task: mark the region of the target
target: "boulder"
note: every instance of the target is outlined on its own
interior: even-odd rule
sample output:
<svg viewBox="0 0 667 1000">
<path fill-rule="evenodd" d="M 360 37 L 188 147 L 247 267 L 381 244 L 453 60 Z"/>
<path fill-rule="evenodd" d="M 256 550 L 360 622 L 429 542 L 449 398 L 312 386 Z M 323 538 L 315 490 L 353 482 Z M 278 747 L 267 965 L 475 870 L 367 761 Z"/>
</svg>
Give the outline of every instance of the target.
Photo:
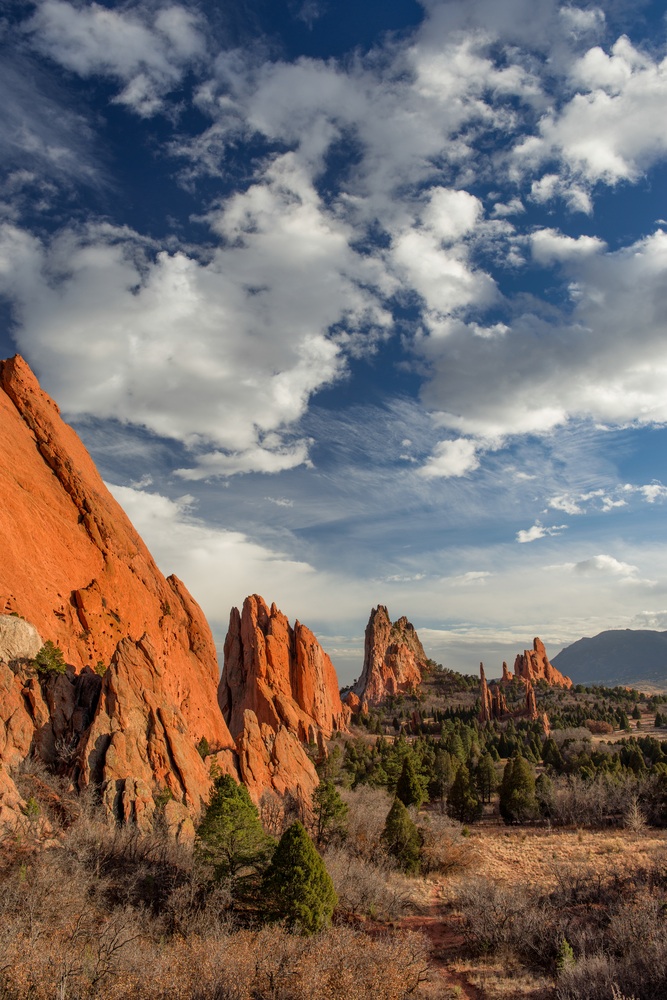
<svg viewBox="0 0 667 1000">
<path fill-rule="evenodd" d="M 43 641 L 34 625 L 24 619 L 17 616 L 0 614 L 0 660 L 9 663 L 22 660 L 33 660 L 43 645 Z"/>
</svg>

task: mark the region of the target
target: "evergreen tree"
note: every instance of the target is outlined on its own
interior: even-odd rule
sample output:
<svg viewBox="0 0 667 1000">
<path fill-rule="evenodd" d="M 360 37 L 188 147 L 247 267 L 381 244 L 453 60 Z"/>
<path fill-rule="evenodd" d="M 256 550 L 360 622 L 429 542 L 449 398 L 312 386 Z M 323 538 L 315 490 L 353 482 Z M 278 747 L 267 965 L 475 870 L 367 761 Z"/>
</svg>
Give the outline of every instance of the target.
<svg viewBox="0 0 667 1000">
<path fill-rule="evenodd" d="M 535 817 L 538 808 L 535 792 L 535 777 L 529 763 L 518 754 L 508 762 L 505 768 L 500 790 L 500 813 L 506 823 L 522 822 Z"/>
<path fill-rule="evenodd" d="M 66 672 L 66 665 L 62 650 L 50 640 L 47 640 L 38 652 L 34 660 L 34 663 L 38 673 L 43 677 L 53 674 L 62 674 Z"/>
<path fill-rule="evenodd" d="M 418 773 L 414 753 L 408 752 L 404 757 L 402 769 L 396 785 L 396 795 L 405 806 L 413 805 L 418 809 L 426 798 L 425 779 Z"/>
<path fill-rule="evenodd" d="M 455 775 L 455 769 L 454 762 L 449 752 L 441 748 L 437 750 L 434 762 L 432 779 L 430 785 L 431 798 L 440 804 L 441 811 L 443 813 L 447 796 Z"/>
<path fill-rule="evenodd" d="M 212 865 L 217 879 L 230 878 L 235 880 L 254 875 L 263 870 L 269 862 L 275 842 L 265 834 L 256 809 L 245 786 L 237 784 L 229 775 L 221 775 L 216 779 L 211 801 L 197 830 L 197 853 L 202 860 Z"/>
<path fill-rule="evenodd" d="M 390 855 L 395 858 L 401 868 L 407 872 L 414 873 L 419 871 L 421 843 L 420 834 L 406 807 L 396 796 L 387 817 L 381 839 Z"/>
<path fill-rule="evenodd" d="M 313 808 L 315 841 L 318 846 L 326 845 L 335 837 L 343 838 L 346 833 L 345 820 L 349 809 L 348 805 L 344 802 L 334 784 L 332 780 L 322 780 L 315 790 L 313 797 Z"/>
<path fill-rule="evenodd" d="M 290 826 L 281 837 L 270 865 L 264 876 L 262 887 L 267 914 L 272 919 L 283 919 L 287 926 L 309 934 L 319 931 L 329 923 L 334 909 L 338 901 L 333 883 L 320 856 L 302 824 L 297 821 Z"/>
<path fill-rule="evenodd" d="M 497 782 L 495 769 L 492 757 L 489 753 L 485 753 L 480 759 L 475 770 L 475 783 L 482 802 L 490 802 L 491 796 L 495 790 Z"/>
<path fill-rule="evenodd" d="M 466 765 L 460 765 L 449 793 L 447 801 L 447 810 L 449 815 L 462 823 L 467 822 L 473 822 L 481 816 L 482 806 L 470 778 L 470 773 Z"/>
</svg>

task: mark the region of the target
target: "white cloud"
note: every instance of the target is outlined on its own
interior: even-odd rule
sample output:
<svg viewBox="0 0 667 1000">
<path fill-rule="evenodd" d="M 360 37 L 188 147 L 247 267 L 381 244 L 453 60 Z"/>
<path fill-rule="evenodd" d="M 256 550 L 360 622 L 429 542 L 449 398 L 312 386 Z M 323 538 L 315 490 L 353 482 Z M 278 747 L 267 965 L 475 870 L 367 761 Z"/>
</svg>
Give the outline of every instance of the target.
<svg viewBox="0 0 667 1000">
<path fill-rule="evenodd" d="M 642 486 L 638 488 L 640 492 L 648 503 L 653 503 L 667 499 L 667 487 L 655 481 L 654 483 Z"/>
<path fill-rule="evenodd" d="M 270 165 L 264 179 L 211 212 L 210 223 L 225 241 L 204 263 L 181 251 L 157 251 L 129 230 L 100 225 L 82 231 L 65 230 L 48 246 L 14 226 L 5 226 L 0 235 L 0 286 L 15 302 L 22 325 L 17 337 L 21 349 L 45 377 L 46 386 L 70 414 L 87 413 L 145 425 L 155 433 L 182 441 L 201 458 L 184 476 L 190 479 L 252 471 L 277 472 L 307 461 L 309 442 L 290 433 L 290 428 L 303 416 L 313 392 L 343 376 L 347 351 L 360 349 L 390 322 L 373 289 L 379 274 L 374 264 L 350 250 L 346 226 L 324 211 L 315 193 L 289 154 Z M 335 324 L 343 325 L 344 334 L 330 333 Z"/>
<path fill-rule="evenodd" d="M 663 391 L 667 373 L 667 343 L 664 337 L 667 303 L 664 291 L 667 274 L 667 234 L 661 230 L 613 253 L 586 243 L 586 253 L 571 255 L 572 243 L 548 237 L 551 255 L 558 246 L 572 302 L 570 313 L 547 317 L 528 312 L 516 316 L 505 336 L 481 341 L 465 322 L 449 323 L 447 336 L 420 336 L 415 342 L 416 349 L 430 364 L 430 378 L 421 395 L 426 405 L 436 412 L 440 425 L 468 437 L 505 437 L 524 434 L 546 434 L 569 421 L 588 420 L 611 426 L 664 424 L 667 420 L 667 397 Z"/>
<path fill-rule="evenodd" d="M 456 477 L 463 476 L 479 467 L 480 462 L 477 452 L 477 447 L 473 441 L 466 439 L 441 441 L 435 448 L 433 453 L 424 465 L 418 470 L 418 474 L 426 479 Z"/>
<path fill-rule="evenodd" d="M 656 59 L 636 48 L 626 36 L 616 40 L 609 55 L 600 47 L 591 48 L 571 66 L 570 81 L 573 87 L 580 88 L 562 109 L 550 111 L 541 118 L 537 135 L 521 140 L 515 149 L 515 161 L 520 170 L 535 170 L 545 161 L 559 157 L 575 182 L 578 178 L 588 183 L 603 182 L 612 185 L 622 180 L 635 180 L 667 152 L 667 122 L 664 109 L 667 98 L 667 61 Z"/>
<path fill-rule="evenodd" d="M 149 17 L 140 9 L 119 12 L 94 3 L 82 8 L 61 0 L 42 0 L 26 29 L 32 34 L 35 47 L 58 63 L 82 76 L 104 75 L 120 82 L 123 87 L 116 99 L 144 117 L 162 109 L 164 96 L 178 85 L 187 68 L 203 56 L 206 46 L 199 20 L 195 14 L 180 5 L 163 6 L 154 16 Z"/>
<path fill-rule="evenodd" d="M 551 526 L 545 526 L 538 520 L 528 529 L 522 529 L 517 532 L 516 539 L 519 543 L 525 544 L 547 537 L 557 536 L 563 531 L 567 529 L 567 525 Z"/>
<path fill-rule="evenodd" d="M 612 578 L 626 584 L 641 585 L 648 588 L 656 586 L 657 581 L 648 579 L 640 579 L 639 574 L 639 567 L 617 559 L 609 554 L 600 554 L 575 563 L 566 563 L 555 566 L 547 567 L 552 570 L 556 569 L 565 570 L 579 575 L 596 577 L 596 576 Z"/>
</svg>

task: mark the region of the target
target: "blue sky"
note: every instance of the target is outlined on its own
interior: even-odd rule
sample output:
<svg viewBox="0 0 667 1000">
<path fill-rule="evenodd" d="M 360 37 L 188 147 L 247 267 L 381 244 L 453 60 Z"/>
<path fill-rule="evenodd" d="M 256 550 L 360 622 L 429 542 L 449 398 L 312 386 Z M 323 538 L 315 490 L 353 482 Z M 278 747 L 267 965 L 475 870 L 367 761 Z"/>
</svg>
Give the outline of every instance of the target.
<svg viewBox="0 0 667 1000">
<path fill-rule="evenodd" d="M 1 355 L 22 352 L 88 445 L 100 469 L 166 572 L 179 574 L 203 606 L 221 644 L 231 606 L 255 591 L 315 629 L 346 681 L 359 673 L 365 621 L 377 602 L 413 619 L 430 654 L 448 665 L 472 672 L 483 658 L 492 675 L 539 633 L 550 651 L 609 627 L 667 628 L 667 546 L 665 540 L 667 405 L 667 27 L 662 3 L 615 0 L 595 5 L 538 0 L 430 0 L 364 4 L 315 0 L 98 4 L 40 0 L 3 4 L 0 215 Z"/>
</svg>

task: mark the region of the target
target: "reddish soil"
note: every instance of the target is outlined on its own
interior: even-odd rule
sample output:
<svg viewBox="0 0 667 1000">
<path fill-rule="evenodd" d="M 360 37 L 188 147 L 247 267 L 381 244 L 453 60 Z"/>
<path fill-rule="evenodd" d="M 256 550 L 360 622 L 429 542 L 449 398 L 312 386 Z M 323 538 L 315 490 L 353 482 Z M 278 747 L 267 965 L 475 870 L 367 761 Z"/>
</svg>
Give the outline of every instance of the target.
<svg viewBox="0 0 667 1000">
<path fill-rule="evenodd" d="M 450 963 L 459 958 L 465 942 L 461 930 L 461 918 L 447 912 L 440 901 L 440 889 L 436 885 L 428 909 L 422 914 L 403 918 L 400 922 L 401 928 L 422 932 L 428 939 L 432 949 L 429 964 L 431 975 L 430 980 L 422 986 L 421 996 L 430 1000 L 438 998 L 458 997 L 462 1000 L 483 1000 L 483 993 L 476 987 L 469 983 L 463 975 L 450 969 Z"/>
</svg>

